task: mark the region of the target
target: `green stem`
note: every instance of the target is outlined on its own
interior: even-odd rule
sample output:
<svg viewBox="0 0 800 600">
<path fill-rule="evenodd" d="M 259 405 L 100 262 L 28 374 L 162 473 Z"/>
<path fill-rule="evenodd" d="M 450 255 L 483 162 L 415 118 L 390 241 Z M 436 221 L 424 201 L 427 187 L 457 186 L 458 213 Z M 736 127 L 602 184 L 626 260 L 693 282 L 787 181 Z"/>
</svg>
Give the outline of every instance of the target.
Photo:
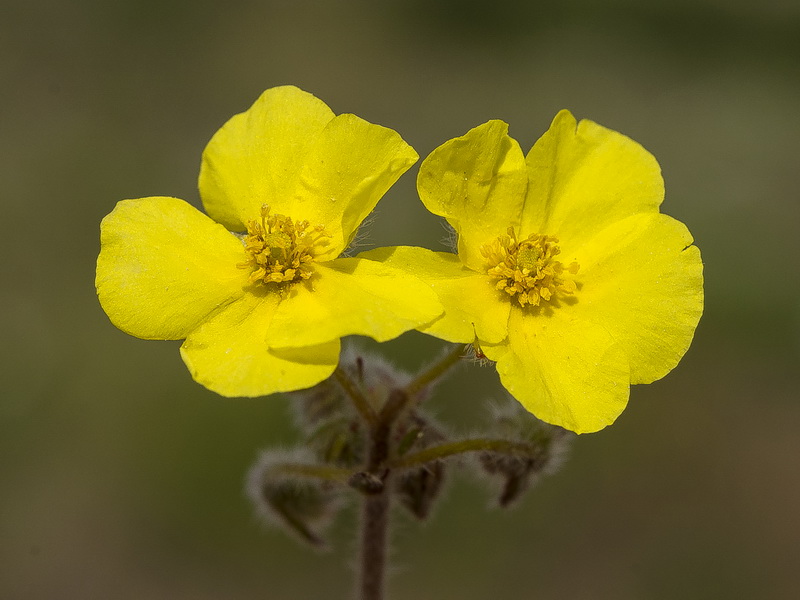
<svg viewBox="0 0 800 600">
<path fill-rule="evenodd" d="M 351 399 L 356 409 L 364 421 L 371 426 L 376 423 L 377 417 L 375 411 L 359 387 L 341 367 L 338 365 L 333 374 L 343 389 Z"/>
<path fill-rule="evenodd" d="M 465 347 L 461 344 L 456 344 L 451 351 L 446 354 L 429 368 L 420 374 L 406 386 L 405 391 L 409 398 L 414 398 L 418 392 L 428 385 L 439 379 L 451 368 L 456 365 L 465 354 Z"/>
<path fill-rule="evenodd" d="M 395 459 L 386 464 L 388 468 L 408 468 L 421 466 L 430 462 L 469 452 L 491 451 L 511 455 L 530 456 L 534 449 L 530 444 L 499 439 L 478 438 L 455 441 L 432 447 Z"/>
<path fill-rule="evenodd" d="M 328 466 L 293 463 L 278 464 L 272 469 L 279 474 L 291 475 L 346 484 L 349 480 L 353 473 L 352 470 Z"/>
</svg>

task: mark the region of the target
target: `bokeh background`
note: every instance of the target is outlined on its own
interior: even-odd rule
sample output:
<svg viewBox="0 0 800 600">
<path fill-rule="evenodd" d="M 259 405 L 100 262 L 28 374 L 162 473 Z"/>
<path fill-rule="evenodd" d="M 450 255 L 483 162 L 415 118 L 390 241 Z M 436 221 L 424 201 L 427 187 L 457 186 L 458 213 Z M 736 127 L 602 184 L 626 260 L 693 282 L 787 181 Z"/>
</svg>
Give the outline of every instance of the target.
<svg viewBox="0 0 800 600">
<path fill-rule="evenodd" d="M 0 597 L 11 599 L 307 599 L 352 597 L 353 511 L 345 512 L 332 531 L 332 552 L 315 554 L 256 521 L 242 491 L 245 472 L 261 447 L 289 445 L 295 439 L 286 398 L 225 400 L 192 383 L 173 343 L 143 342 L 110 326 L 92 288 L 100 219 L 122 198 L 172 194 L 199 205 L 196 184 L 201 149 L 219 126 L 269 87 L 290 82 L 318 95 L 337 112 L 351 112 L 399 131 L 421 154 L 491 118 L 503 118 L 527 150 L 562 107 L 633 137 L 658 157 L 668 186 L 664 211 L 690 225 L 706 263 L 707 307 L 693 346 L 678 369 L 655 385 L 634 388 L 629 408 L 612 428 L 576 440 L 568 463 L 509 513 L 490 508 L 493 491 L 466 476 L 453 480 L 434 520 L 422 526 L 400 516 L 394 531 L 392 599 L 579 598 L 608 599 L 800 598 L 800 199 L 798 195 L 800 120 L 800 4 L 792 0 L 627 0 L 556 2 L 452 0 L 326 1 L 4 0 L 0 4 L 0 333 Z M 415 166 L 381 202 L 367 243 L 439 246 L 445 232 L 415 197 Z M 492 369 L 461 369 L 430 406 L 456 429 L 468 429 L 486 416 L 484 399 L 502 395 Z M 438 352 L 437 342 L 410 333 L 380 350 L 411 370 Z"/>
</svg>

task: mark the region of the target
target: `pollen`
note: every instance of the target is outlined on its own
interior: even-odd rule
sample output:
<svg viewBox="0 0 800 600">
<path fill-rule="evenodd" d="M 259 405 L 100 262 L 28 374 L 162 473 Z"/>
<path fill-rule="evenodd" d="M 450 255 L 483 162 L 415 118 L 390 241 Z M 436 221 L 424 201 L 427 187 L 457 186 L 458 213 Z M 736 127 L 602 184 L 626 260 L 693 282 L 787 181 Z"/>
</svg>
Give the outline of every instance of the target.
<svg viewBox="0 0 800 600">
<path fill-rule="evenodd" d="M 507 234 L 481 247 L 481 253 L 486 260 L 487 273 L 491 280 L 496 281 L 496 288 L 506 293 L 523 307 L 527 305 L 539 306 L 542 301 L 548 302 L 560 294 L 572 295 L 577 291 L 575 281 L 567 276 L 577 274 L 579 266 L 575 261 L 565 267 L 563 263 L 554 258 L 560 254 L 557 237 L 533 233 L 523 240 L 518 240 L 513 228 L 509 228 Z"/>
<path fill-rule="evenodd" d="M 279 214 L 272 214 L 269 205 L 262 205 L 260 220 L 250 220 L 247 225 L 247 233 L 243 240 L 247 261 L 236 265 L 241 269 L 252 269 L 249 278 L 251 283 L 290 283 L 309 279 L 313 272 L 313 263 L 320 250 L 326 246 L 331 236 L 327 233 L 323 225 L 311 226 L 308 221 L 294 221 L 289 217 Z"/>
</svg>

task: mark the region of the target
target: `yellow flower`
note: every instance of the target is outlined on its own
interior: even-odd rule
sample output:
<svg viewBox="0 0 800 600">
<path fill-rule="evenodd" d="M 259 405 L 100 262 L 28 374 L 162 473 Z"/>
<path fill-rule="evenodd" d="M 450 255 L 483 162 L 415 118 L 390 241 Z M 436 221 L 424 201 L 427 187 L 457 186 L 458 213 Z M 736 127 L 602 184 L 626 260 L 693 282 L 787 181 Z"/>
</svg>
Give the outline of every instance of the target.
<svg viewBox="0 0 800 600">
<path fill-rule="evenodd" d="M 337 365 L 342 336 L 361 333 L 383 342 L 434 319 L 443 312 L 435 295 L 425 283 L 395 267 L 359 257 L 339 257 L 381 196 L 419 157 L 395 132 L 348 114 L 335 116 L 321 100 L 290 86 L 268 89 L 249 110 L 230 119 L 213 137 L 204 151 L 199 180 L 200 195 L 208 217 L 184 201 L 163 196 L 121 201 L 103 221 L 95 286 L 102 306 L 117 328 L 143 339 L 185 339 L 180 352 L 195 381 L 224 396 L 255 396 L 310 387 L 329 376 Z"/>
<path fill-rule="evenodd" d="M 428 210 L 447 219 L 458 234 L 458 255 L 414 248 L 378 249 L 367 256 L 409 268 L 432 285 L 446 309 L 443 317 L 420 330 L 452 342 L 476 342 L 485 355 L 496 362 L 502 383 L 527 409 L 541 419 L 580 433 L 598 430 L 613 422 L 627 404 L 631 384 L 654 382 L 674 368 L 689 346 L 703 308 L 702 261 L 687 227 L 658 210 L 665 194 L 660 169 L 654 157 L 629 138 L 584 119 L 578 125 L 570 113 L 562 110 L 526 157 L 502 121 L 491 121 L 437 148 L 421 165 L 417 188 Z"/>
</svg>

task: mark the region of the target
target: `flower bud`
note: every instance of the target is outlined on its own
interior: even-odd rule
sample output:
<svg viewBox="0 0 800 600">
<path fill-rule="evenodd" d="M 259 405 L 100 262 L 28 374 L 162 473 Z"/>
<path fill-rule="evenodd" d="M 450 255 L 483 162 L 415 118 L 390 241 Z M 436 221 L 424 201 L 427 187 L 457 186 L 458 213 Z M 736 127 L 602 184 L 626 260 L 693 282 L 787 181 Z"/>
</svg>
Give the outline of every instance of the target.
<svg viewBox="0 0 800 600">
<path fill-rule="evenodd" d="M 513 452 L 488 451 L 480 453 L 478 459 L 483 470 L 490 474 L 499 476 L 504 479 L 503 489 L 498 500 L 500 506 L 508 507 L 520 498 L 524 492 L 537 482 L 540 476 L 554 473 L 562 464 L 573 434 L 563 428 L 545 423 L 531 414 L 511 397 L 504 406 L 494 406 L 491 435 L 515 443 Z"/>
<path fill-rule="evenodd" d="M 446 466 L 444 461 L 436 460 L 418 467 L 408 469 L 399 474 L 395 480 L 394 491 L 403 507 L 419 520 L 427 519 L 434 503 L 440 496 L 446 479 Z M 407 453 L 422 450 L 431 446 L 443 443 L 447 438 L 438 424 L 431 418 L 418 411 L 414 411 L 396 434 L 396 455 L 401 456 Z"/>
<path fill-rule="evenodd" d="M 257 514 L 265 523 L 282 528 L 304 542 L 320 548 L 325 546 L 322 534 L 340 508 L 339 493 L 341 487 L 334 482 L 310 476 L 315 466 L 308 452 L 299 450 L 294 452 L 276 451 L 264 451 L 249 471 L 246 484 L 246 494 L 253 503 Z"/>
<path fill-rule="evenodd" d="M 407 470 L 397 477 L 395 485 L 395 492 L 402 506 L 406 508 L 411 514 L 419 520 L 425 520 L 429 515 L 435 500 L 439 497 L 445 481 L 445 465 L 443 461 L 436 461 L 421 467 Z"/>
</svg>

